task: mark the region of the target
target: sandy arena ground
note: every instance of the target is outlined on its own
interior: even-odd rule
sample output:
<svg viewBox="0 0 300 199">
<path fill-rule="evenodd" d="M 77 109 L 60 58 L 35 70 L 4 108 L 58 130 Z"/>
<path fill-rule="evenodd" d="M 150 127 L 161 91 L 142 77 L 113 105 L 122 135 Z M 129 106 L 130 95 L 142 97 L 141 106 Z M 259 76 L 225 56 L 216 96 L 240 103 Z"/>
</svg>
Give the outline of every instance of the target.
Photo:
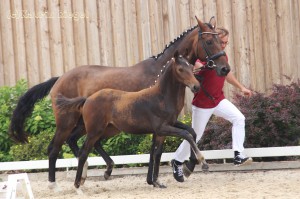
<svg viewBox="0 0 300 199">
<path fill-rule="evenodd" d="M 184 183 L 178 183 L 173 178 L 172 173 L 165 173 L 160 175 L 160 181 L 168 187 L 164 189 L 154 188 L 146 183 L 146 174 L 118 176 L 114 176 L 106 182 L 103 177 L 88 177 L 85 183 L 81 188 L 83 195 L 78 195 L 73 185 L 75 177 L 75 171 L 63 172 L 57 172 L 57 182 L 62 192 L 56 193 L 48 189 L 47 173 L 28 173 L 34 196 L 37 199 L 89 199 L 100 198 L 104 199 L 108 198 L 117 199 L 154 199 L 159 198 L 168 199 L 183 198 L 200 199 L 204 198 L 237 199 L 239 198 L 268 199 L 280 198 L 285 199 L 300 198 L 300 169 L 292 169 L 290 170 L 247 171 L 247 172 L 238 171 L 224 172 L 210 172 L 208 173 L 196 172 L 189 177 Z M 7 180 L 7 174 L 1 174 L 0 177 L 3 180 Z"/>
</svg>

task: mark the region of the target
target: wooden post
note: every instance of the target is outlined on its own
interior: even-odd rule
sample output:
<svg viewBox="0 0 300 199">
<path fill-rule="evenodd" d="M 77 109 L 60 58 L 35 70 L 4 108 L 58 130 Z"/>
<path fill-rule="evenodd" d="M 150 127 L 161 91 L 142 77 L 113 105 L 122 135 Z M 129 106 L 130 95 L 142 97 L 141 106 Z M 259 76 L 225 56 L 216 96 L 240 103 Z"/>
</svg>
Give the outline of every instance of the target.
<svg viewBox="0 0 300 199">
<path fill-rule="evenodd" d="M 138 52 L 139 52 L 138 45 L 138 40 L 137 25 L 136 20 L 137 22 L 137 12 L 135 2 L 136 4 L 135 0 L 131 0 L 129 1 L 127 0 L 126 3 L 124 2 L 124 9 L 125 21 L 124 25 L 125 31 L 125 38 L 124 42 L 126 42 L 126 49 L 127 63 L 122 63 L 129 66 L 133 65 L 139 62 L 140 60 Z"/>
<path fill-rule="evenodd" d="M 38 59 L 37 37 L 36 28 L 36 21 L 35 17 L 36 13 L 34 9 L 35 8 L 34 4 L 34 0 L 30 0 L 26 1 L 23 1 L 23 7 L 25 16 L 23 20 L 25 21 L 24 25 L 25 31 L 26 52 L 27 69 L 28 73 L 28 79 L 29 85 L 30 87 L 40 83 L 40 71 Z"/>
<path fill-rule="evenodd" d="M 14 50 L 13 47 L 13 40 L 12 19 L 12 15 L 10 5 L 10 1 L 2 1 L 0 7 L 0 19 L 2 39 L 2 48 L 3 72 L 4 76 L 3 81 L 4 79 L 4 85 L 10 86 L 14 85 L 16 81 L 15 74 Z"/>
<path fill-rule="evenodd" d="M 74 15 L 73 20 L 73 31 L 75 47 L 76 66 L 84 65 L 88 64 L 87 49 L 87 40 L 86 36 L 85 19 L 79 16 L 81 16 L 85 14 L 85 13 L 83 0 L 75 0 L 77 1 L 72 1 L 73 8 L 73 12 L 72 14 Z"/>
<path fill-rule="evenodd" d="M 87 40 L 88 64 L 100 64 L 100 53 L 99 36 L 97 8 L 97 4 L 96 0 L 88 0 L 90 1 L 85 1 L 86 6 L 85 4 L 86 9 L 85 14 L 86 25 L 87 31 L 86 30 L 87 36 Z"/>
<path fill-rule="evenodd" d="M 126 66 L 127 64 L 127 57 L 125 52 L 126 52 L 125 32 L 124 21 L 124 9 L 123 11 L 124 5 L 123 7 L 124 1 L 112 0 L 111 3 L 111 9 L 110 9 L 112 17 L 112 22 L 111 20 L 113 31 L 112 30 L 113 45 L 114 57 L 115 65 L 118 66 Z"/>
<path fill-rule="evenodd" d="M 24 23 L 23 19 L 19 18 L 12 18 L 11 21 L 12 21 L 13 31 L 14 55 L 15 65 L 16 81 L 20 80 L 21 79 L 28 79 L 27 75 L 26 60 L 25 40 L 24 27 Z M 13 13 L 20 12 L 23 10 L 22 5 L 22 1 L 20 0 L 12 0 L 11 3 L 11 12 Z"/>
<path fill-rule="evenodd" d="M 50 52 L 50 45 L 49 30 L 48 17 L 50 13 L 49 14 L 48 6 L 46 1 L 35 1 L 36 15 L 37 16 L 36 20 L 37 40 L 38 58 L 39 64 L 38 66 L 40 70 L 39 77 L 40 75 L 40 81 L 45 81 L 51 77 L 52 77 L 52 72 L 51 70 L 52 66 Z"/>
<path fill-rule="evenodd" d="M 100 0 L 99 2 L 98 0 L 98 5 L 99 25 L 99 36 L 100 44 L 101 64 L 104 65 L 110 65 L 110 66 L 114 65 L 114 55 L 113 48 L 112 27 L 112 21 L 110 11 L 110 0 Z"/>
<path fill-rule="evenodd" d="M 72 0 L 64 0 L 62 4 L 61 5 L 62 12 L 63 17 L 61 19 L 61 29 L 63 49 L 64 61 L 64 72 L 66 72 L 76 67 L 75 56 L 76 58 L 75 51 L 75 46 L 73 30 L 73 22 L 72 13 L 73 15 L 72 6 Z"/>
</svg>

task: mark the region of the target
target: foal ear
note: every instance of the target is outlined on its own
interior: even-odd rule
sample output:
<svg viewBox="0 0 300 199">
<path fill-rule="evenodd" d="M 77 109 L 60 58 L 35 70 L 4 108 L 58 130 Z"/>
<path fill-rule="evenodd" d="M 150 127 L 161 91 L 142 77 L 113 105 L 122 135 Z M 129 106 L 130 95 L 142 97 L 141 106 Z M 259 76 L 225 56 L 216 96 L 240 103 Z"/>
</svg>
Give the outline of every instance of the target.
<svg viewBox="0 0 300 199">
<path fill-rule="evenodd" d="M 200 27 L 200 32 L 203 32 L 204 31 L 206 26 L 205 25 L 205 24 L 200 21 L 197 17 L 196 15 L 195 17 L 198 23 L 199 29 Z"/>
<path fill-rule="evenodd" d="M 216 20 L 214 16 L 212 17 L 211 18 L 209 22 L 214 30 L 216 26 Z"/>
</svg>

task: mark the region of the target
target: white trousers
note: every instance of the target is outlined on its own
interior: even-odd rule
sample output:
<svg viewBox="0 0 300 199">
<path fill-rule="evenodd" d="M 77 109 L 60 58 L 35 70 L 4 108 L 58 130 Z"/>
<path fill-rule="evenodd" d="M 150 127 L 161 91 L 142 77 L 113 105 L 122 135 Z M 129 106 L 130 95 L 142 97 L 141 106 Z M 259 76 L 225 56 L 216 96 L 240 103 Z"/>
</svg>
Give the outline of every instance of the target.
<svg viewBox="0 0 300 199">
<path fill-rule="evenodd" d="M 242 152 L 244 149 L 243 145 L 245 137 L 245 118 L 243 114 L 239 111 L 237 107 L 228 100 L 224 98 L 217 106 L 213 108 L 203 109 L 205 108 L 199 108 L 195 106 L 192 106 L 192 127 L 195 131 L 197 135 L 196 141 L 198 142 L 201 138 L 205 130 L 205 128 L 212 114 L 223 118 L 229 121 L 233 124 L 232 129 L 232 150 Z M 175 154 L 175 160 L 182 162 L 189 159 L 191 150 L 190 145 L 185 139 L 176 151 Z"/>
</svg>

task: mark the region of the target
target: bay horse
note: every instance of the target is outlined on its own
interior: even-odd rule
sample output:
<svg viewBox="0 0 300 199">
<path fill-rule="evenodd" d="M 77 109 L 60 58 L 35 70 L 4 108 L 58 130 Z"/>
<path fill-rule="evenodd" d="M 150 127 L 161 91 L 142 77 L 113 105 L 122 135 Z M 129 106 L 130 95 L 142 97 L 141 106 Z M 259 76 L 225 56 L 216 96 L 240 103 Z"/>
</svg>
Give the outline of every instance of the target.
<svg viewBox="0 0 300 199">
<path fill-rule="evenodd" d="M 62 113 L 58 108 L 55 101 L 59 93 L 69 98 L 80 97 L 87 97 L 99 90 L 106 88 L 117 89 L 127 91 L 138 91 L 153 85 L 164 64 L 172 58 L 176 49 L 180 54 L 184 54 L 188 50 L 188 54 L 186 57 L 189 63 L 194 64 L 197 59 L 206 60 L 210 67 L 214 68 L 219 76 L 226 76 L 230 70 L 224 51 L 222 51 L 219 38 L 215 30 L 216 21 L 213 16 L 209 23 L 203 23 L 196 17 L 198 25 L 186 31 L 167 45 L 163 51 L 157 55 L 149 58 L 129 67 L 110 67 L 94 65 L 89 65 L 77 67 L 67 72 L 60 77 L 54 77 L 29 89 L 19 100 L 12 116 L 9 131 L 12 138 L 17 142 L 24 143 L 28 142 L 27 134 L 24 129 L 24 124 L 27 117 L 29 117 L 36 102 L 45 97 L 50 93 L 51 95 L 52 106 L 56 123 L 56 132 L 48 147 L 49 161 L 49 176 L 50 188 L 56 187 L 55 178 L 55 166 L 58 155 L 65 140 L 68 143 L 75 156 L 78 157 L 78 151 L 77 140 L 86 133 L 80 112 L 67 113 Z M 107 164 L 107 169 L 104 177 L 107 179 L 111 174 L 114 163 L 111 158 L 104 153 L 99 141 L 95 143 L 95 149 L 103 158 Z M 111 131 L 118 133 L 117 129 L 111 128 Z"/>
<path fill-rule="evenodd" d="M 74 184 L 76 188 L 80 187 L 82 177 L 83 167 L 87 159 L 88 155 L 93 148 L 96 142 L 103 136 L 107 137 L 111 133 L 110 128 L 113 127 L 119 131 L 129 132 L 133 134 L 146 134 L 153 133 L 153 137 L 152 146 L 150 154 L 150 161 L 147 178 L 148 184 L 161 188 L 166 187 L 158 181 L 159 166 L 163 148 L 163 144 L 166 136 L 175 136 L 186 139 L 190 143 L 193 157 L 203 164 L 204 167 L 208 168 L 207 164 L 196 143 L 196 134 L 192 128 L 176 120 L 177 119 L 184 105 L 185 91 L 186 86 L 190 88 L 192 92 L 197 92 L 200 88 L 200 82 L 195 78 L 192 65 L 176 51 L 173 58 L 162 68 L 165 68 L 159 80 L 154 86 L 135 92 L 129 92 L 108 88 L 100 90 L 88 97 L 83 97 L 67 98 L 59 94 L 57 97 L 56 105 L 61 112 L 71 113 L 72 112 L 80 112 L 83 119 L 87 135 L 85 142 L 79 152 L 79 162 L 75 182 Z"/>
</svg>

